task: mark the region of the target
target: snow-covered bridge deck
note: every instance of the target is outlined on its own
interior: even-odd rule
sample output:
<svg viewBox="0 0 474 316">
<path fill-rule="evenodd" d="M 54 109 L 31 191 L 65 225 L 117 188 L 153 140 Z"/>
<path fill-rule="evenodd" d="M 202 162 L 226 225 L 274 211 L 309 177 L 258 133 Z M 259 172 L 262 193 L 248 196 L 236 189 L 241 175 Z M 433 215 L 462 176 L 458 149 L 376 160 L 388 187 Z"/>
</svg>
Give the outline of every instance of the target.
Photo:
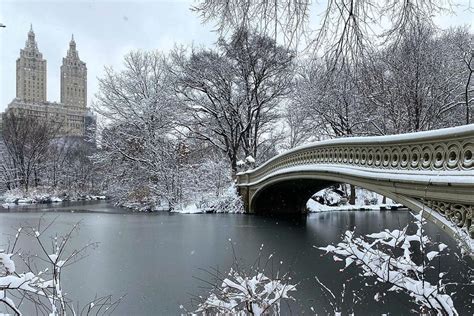
<svg viewBox="0 0 474 316">
<path fill-rule="evenodd" d="M 318 142 L 296 148 L 273 158 L 257 168 L 237 175 L 237 184 L 247 212 L 252 213 L 278 212 L 285 213 L 299 211 L 304 213 L 307 200 L 316 192 L 334 183 L 347 183 L 368 189 L 386 196 L 414 210 L 427 210 L 425 214 L 448 231 L 472 241 L 474 237 L 474 227 L 472 223 L 474 208 L 474 124 L 459 127 L 407 134 L 388 136 L 345 138 Z"/>
</svg>

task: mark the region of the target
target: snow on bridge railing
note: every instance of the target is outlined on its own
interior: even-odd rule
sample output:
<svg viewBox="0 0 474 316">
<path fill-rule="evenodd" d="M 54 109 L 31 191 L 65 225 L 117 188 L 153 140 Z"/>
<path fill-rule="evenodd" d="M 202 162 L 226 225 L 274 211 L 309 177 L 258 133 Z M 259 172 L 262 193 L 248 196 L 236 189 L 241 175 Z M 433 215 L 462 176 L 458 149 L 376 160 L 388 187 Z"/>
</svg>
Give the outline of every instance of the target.
<svg viewBox="0 0 474 316">
<path fill-rule="evenodd" d="M 259 186 L 273 176 L 280 176 L 286 172 L 320 170 L 336 173 L 344 169 L 345 174 L 361 177 L 368 181 L 372 179 L 407 182 L 414 184 L 413 193 L 407 196 L 441 215 L 467 234 L 470 238 L 474 238 L 474 228 L 471 224 L 474 211 L 474 124 L 458 127 L 422 132 L 389 136 L 346 138 L 322 141 L 298 147 L 272 158 L 258 168 L 237 174 L 237 185 L 241 188 Z M 446 188 L 446 193 L 433 192 L 430 198 L 426 196 L 427 187 L 435 182 Z M 472 239 L 468 242 L 473 245 Z M 449 194 L 450 198 L 444 200 Z"/>
<path fill-rule="evenodd" d="M 291 167 L 313 164 L 338 165 L 363 168 L 386 170 L 402 170 L 420 174 L 436 171 L 461 171 L 469 173 L 474 170 L 474 124 L 463 126 L 422 132 L 385 136 L 343 138 L 321 141 L 298 147 L 274 157 L 255 169 L 244 172 L 238 173 L 238 184 L 252 183 L 276 171 Z"/>
</svg>

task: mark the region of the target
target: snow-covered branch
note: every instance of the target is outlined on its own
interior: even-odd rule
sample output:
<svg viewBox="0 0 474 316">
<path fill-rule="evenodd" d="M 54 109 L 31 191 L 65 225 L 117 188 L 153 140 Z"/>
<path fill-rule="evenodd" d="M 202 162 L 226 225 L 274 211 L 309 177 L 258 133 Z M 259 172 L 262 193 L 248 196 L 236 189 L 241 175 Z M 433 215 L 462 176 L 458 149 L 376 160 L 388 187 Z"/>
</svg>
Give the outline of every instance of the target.
<svg viewBox="0 0 474 316">
<path fill-rule="evenodd" d="M 422 213 L 413 215 L 417 228 L 416 233 L 408 234 L 408 225 L 400 230 L 396 229 L 392 231 L 387 229 L 378 233 L 368 234 L 357 238 L 353 231 L 346 231 L 342 241 L 335 246 L 331 245 L 317 248 L 326 252 L 334 254 L 334 260 L 346 262 L 342 270 L 354 264 L 362 269 L 362 277 L 375 277 L 378 281 L 390 285 L 389 291 L 406 292 L 416 304 L 420 305 L 421 311 L 428 310 L 437 313 L 451 315 L 458 315 L 450 295 L 446 293 L 445 286 L 437 284 L 431 284 L 424 273 L 430 268 L 430 262 L 448 247 L 440 242 L 436 246 L 423 231 L 424 220 Z M 440 273 L 440 284 L 442 284 L 442 278 L 445 274 Z M 422 259 L 415 260 L 421 253 Z"/>
</svg>

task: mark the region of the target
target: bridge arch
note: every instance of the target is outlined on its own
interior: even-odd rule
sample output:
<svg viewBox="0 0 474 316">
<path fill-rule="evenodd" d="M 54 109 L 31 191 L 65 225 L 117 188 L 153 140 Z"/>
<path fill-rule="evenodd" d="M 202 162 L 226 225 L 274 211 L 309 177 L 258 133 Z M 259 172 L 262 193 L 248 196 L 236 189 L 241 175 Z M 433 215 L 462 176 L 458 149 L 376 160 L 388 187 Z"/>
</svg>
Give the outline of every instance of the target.
<svg viewBox="0 0 474 316">
<path fill-rule="evenodd" d="M 249 201 L 249 213 L 262 214 L 268 214 L 272 213 L 281 214 L 285 214 L 306 213 L 306 202 L 317 192 L 333 185 L 341 184 L 345 183 L 360 187 L 387 197 L 398 203 L 405 205 L 410 204 L 410 201 L 394 194 L 370 183 L 328 174 L 324 175 L 316 172 L 309 172 L 305 173 L 296 173 L 282 177 L 270 179 L 257 188 L 256 187 Z"/>
<path fill-rule="evenodd" d="M 334 183 L 347 183 L 379 193 L 416 211 L 425 210 L 424 214 L 447 231 L 467 241 L 473 250 L 474 227 L 472 223 L 474 208 L 474 125 L 401 135 L 338 139 L 319 142 L 299 147 L 271 159 L 259 167 L 237 175 L 237 185 L 244 202 L 246 211 L 250 213 L 278 213 L 303 212 L 304 203 L 316 192 Z"/>
</svg>

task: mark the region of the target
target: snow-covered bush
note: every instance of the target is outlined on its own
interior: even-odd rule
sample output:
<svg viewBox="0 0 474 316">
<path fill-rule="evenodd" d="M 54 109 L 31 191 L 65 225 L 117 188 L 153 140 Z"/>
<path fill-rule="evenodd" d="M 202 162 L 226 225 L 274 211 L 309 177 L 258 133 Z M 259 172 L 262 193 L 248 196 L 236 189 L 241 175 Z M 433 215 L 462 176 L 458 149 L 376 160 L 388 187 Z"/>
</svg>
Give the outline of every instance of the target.
<svg viewBox="0 0 474 316">
<path fill-rule="evenodd" d="M 196 311 L 190 314 L 215 315 L 279 315 L 281 303 L 286 300 L 294 300 L 290 292 L 296 291 L 296 285 L 290 283 L 291 279 L 288 272 L 283 274 L 278 271 L 274 274 L 270 275 L 268 274 L 271 270 L 266 271 L 266 267 L 273 266 L 273 254 L 269 255 L 266 260 L 262 260 L 262 256 L 263 244 L 262 244 L 256 263 L 247 270 L 243 269 L 244 264 L 237 261 L 231 239 L 229 239 L 234 255 L 234 264 L 227 273 L 223 273 L 216 269 L 207 272 L 215 279 L 215 283 L 210 291 L 209 296 L 205 298 L 200 297 Z"/>
<path fill-rule="evenodd" d="M 206 314 L 260 315 L 279 315 L 281 300 L 289 299 L 293 299 L 288 292 L 296 291 L 296 286 L 285 282 L 277 278 L 270 278 L 261 272 L 251 276 L 242 273 L 231 268 L 227 276 L 215 290 L 204 302 L 200 303 L 196 312 Z"/>
<path fill-rule="evenodd" d="M 207 154 L 206 156 L 194 159 L 192 159 L 186 169 L 185 181 L 183 181 L 182 186 L 183 193 L 182 202 L 187 204 L 192 203 L 196 203 L 199 208 L 204 208 L 209 207 L 212 202 L 221 198 L 227 194 L 228 188 L 232 183 L 230 168 L 227 162 L 218 154 Z"/>
<path fill-rule="evenodd" d="M 392 231 L 387 229 L 378 233 L 368 234 L 357 238 L 353 231 L 346 231 L 342 241 L 335 246 L 331 245 L 317 248 L 332 254 L 335 261 L 345 261 L 343 270 L 354 264 L 362 269 L 361 277 L 375 277 L 378 282 L 383 282 L 389 285 L 388 291 L 404 292 L 408 294 L 414 302 L 420 306 L 420 311 L 428 310 L 438 315 L 457 315 L 452 298 L 446 292 L 446 286 L 442 283 L 445 273 L 439 273 L 439 284 L 432 284 L 427 278 L 425 272 L 432 268 L 429 263 L 448 247 L 442 243 L 434 244 L 423 232 L 423 226 L 425 222 L 422 212 L 413 216 L 418 230 L 413 234 L 408 234 L 408 225 L 400 230 L 396 229 Z M 377 293 L 374 299 L 378 300 L 383 297 L 385 293 Z M 416 255 L 422 254 L 421 259 Z"/>
<path fill-rule="evenodd" d="M 218 213 L 244 213 L 243 202 L 237 191 L 235 185 L 230 185 L 227 189 L 222 195 L 218 197 L 210 203 L 209 208 L 211 210 Z"/>
<path fill-rule="evenodd" d="M 175 212 L 187 214 L 194 213 L 244 213 L 243 203 L 241 198 L 238 194 L 234 184 L 232 184 L 222 193 L 215 197 L 214 195 L 206 194 L 201 195 L 201 199 L 197 199 L 188 203 L 184 204 L 180 209 L 172 210 Z"/>
</svg>

